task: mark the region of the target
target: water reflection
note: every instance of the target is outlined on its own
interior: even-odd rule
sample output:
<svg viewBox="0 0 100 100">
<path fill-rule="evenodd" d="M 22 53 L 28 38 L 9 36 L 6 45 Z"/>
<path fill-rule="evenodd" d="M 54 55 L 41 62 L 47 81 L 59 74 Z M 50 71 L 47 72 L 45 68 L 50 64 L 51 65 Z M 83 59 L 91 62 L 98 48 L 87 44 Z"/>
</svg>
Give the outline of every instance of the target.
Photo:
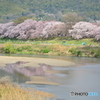
<svg viewBox="0 0 100 100">
<path fill-rule="evenodd" d="M 18 67 L 23 64 L 27 63 L 29 62 L 25 62 L 17 61 L 19 62 L 9 64 L 5 64 L 7 65 L 3 67 L 0 67 L 1 70 L 5 70 L 4 71 L 12 74 L 16 72 L 24 75 L 30 77 L 36 75 L 40 75 L 44 76 L 47 75 L 46 71 L 48 70 L 52 70 L 52 66 L 44 64 L 40 64 L 39 63 L 40 67 L 32 67 L 28 66 L 24 67 Z"/>
<path fill-rule="evenodd" d="M 27 87 L 34 88 L 38 90 L 48 92 L 57 95 L 58 100 L 78 100 L 98 100 L 100 99 L 100 95 L 98 96 L 94 97 L 81 97 L 77 96 L 75 97 L 71 97 L 70 94 L 72 91 L 77 92 L 97 92 L 100 94 L 100 63 L 100 59 L 90 58 L 86 58 L 68 57 L 53 57 L 53 58 L 66 60 L 71 61 L 75 61 L 73 62 L 77 63 L 78 67 L 77 66 L 69 67 L 61 68 L 63 67 L 56 67 L 44 64 L 39 64 L 39 67 L 32 67 L 28 66 L 24 67 L 18 67 L 19 65 L 23 65 L 23 63 L 29 63 L 27 62 L 17 62 L 12 64 L 8 64 L 4 67 L 0 67 L 0 76 L 10 75 L 17 79 L 18 77 L 19 84 L 24 87 L 27 88 Z M 36 84 L 25 84 L 26 81 L 31 81 L 32 79 L 33 78 L 34 78 L 34 81 L 38 82 L 46 81 L 45 80 L 45 78 L 50 81 L 55 83 L 59 83 L 60 85 Z M 32 76 L 36 76 L 36 78 L 34 77 Z M 38 81 L 36 79 L 37 79 L 38 77 Z M 49 56 L 44 56 L 47 57 Z M 43 57 L 42 55 L 41 57 Z"/>
<path fill-rule="evenodd" d="M 61 70 L 57 71 L 55 70 L 54 72 L 53 67 L 55 66 L 51 66 L 46 64 L 39 64 L 39 67 L 32 67 L 28 66 L 24 67 L 20 65 L 26 64 L 24 63 L 29 63 L 27 62 L 19 61 L 15 63 L 6 64 L 6 66 L 0 67 L 0 76 L 10 76 L 14 78 L 14 81 L 20 82 L 19 83 L 33 80 L 35 81 L 34 84 L 38 84 L 39 81 L 39 84 L 52 84 L 56 85 L 54 83 L 50 83 L 48 82 L 51 81 L 50 78 L 56 78 L 58 76 L 63 76 L 64 78 L 64 74 L 67 74 L 63 71 L 59 71 Z M 42 82 L 45 81 L 45 83 Z M 26 82 L 29 83 L 31 82 Z M 21 66 L 20 68 L 19 66 Z M 50 80 L 48 81 L 46 80 Z M 34 76 L 36 77 L 33 77 Z M 42 77 L 39 77 L 40 76 Z"/>
</svg>

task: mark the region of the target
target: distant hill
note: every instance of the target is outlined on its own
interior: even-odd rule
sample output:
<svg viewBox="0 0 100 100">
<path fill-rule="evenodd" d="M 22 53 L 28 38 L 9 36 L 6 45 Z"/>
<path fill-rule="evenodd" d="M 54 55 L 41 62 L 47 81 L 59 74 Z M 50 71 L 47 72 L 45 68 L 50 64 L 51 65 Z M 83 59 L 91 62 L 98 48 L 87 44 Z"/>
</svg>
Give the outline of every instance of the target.
<svg viewBox="0 0 100 100">
<path fill-rule="evenodd" d="M 0 18 L 3 19 L 12 19 L 16 17 L 14 16 L 25 16 L 31 14 L 35 14 L 39 16 L 39 17 L 43 17 L 44 15 L 44 13 L 42 12 L 54 14 L 58 14 L 59 10 L 62 14 L 64 14 L 68 12 L 76 12 L 85 17 L 91 18 L 91 19 L 95 20 L 99 20 L 100 18 L 100 0 L 0 0 Z"/>
<path fill-rule="evenodd" d="M 21 12 L 25 10 L 19 6 L 20 5 L 13 2 L 10 0 L 0 0 L 0 16 L 12 13 L 13 14 L 21 13 Z"/>
</svg>

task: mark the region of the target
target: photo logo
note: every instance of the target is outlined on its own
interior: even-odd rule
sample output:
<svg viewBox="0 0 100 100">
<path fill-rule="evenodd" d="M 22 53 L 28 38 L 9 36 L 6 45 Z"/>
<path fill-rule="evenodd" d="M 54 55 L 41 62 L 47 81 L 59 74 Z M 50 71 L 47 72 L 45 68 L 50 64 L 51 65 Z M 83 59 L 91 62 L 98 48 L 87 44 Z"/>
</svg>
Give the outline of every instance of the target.
<svg viewBox="0 0 100 100">
<path fill-rule="evenodd" d="M 71 92 L 71 94 L 70 94 L 72 97 L 77 96 L 98 96 L 98 93 L 96 92 Z"/>
</svg>

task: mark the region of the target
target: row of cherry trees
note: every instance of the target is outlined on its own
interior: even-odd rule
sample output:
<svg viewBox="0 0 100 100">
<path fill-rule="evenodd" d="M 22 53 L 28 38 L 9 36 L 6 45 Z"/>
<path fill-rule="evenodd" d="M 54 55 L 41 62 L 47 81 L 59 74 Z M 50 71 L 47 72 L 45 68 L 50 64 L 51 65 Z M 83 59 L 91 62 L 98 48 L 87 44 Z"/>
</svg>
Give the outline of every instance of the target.
<svg viewBox="0 0 100 100">
<path fill-rule="evenodd" d="M 96 23 L 84 22 L 80 21 L 82 22 L 79 22 L 74 25 L 73 25 L 71 30 L 69 30 L 69 34 L 72 38 L 76 39 L 89 38 L 94 38 L 98 41 L 100 41 L 100 22 L 99 21 Z"/>
</svg>

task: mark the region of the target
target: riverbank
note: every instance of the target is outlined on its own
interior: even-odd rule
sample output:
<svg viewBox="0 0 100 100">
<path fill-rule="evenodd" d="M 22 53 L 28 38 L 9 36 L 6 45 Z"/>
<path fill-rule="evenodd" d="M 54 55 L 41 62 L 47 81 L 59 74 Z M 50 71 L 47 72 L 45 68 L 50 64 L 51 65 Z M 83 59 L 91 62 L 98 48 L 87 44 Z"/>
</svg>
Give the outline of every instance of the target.
<svg viewBox="0 0 100 100">
<path fill-rule="evenodd" d="M 18 57 L 4 56 L 0 56 L 0 65 L 1 67 L 7 65 L 5 64 L 15 63 L 20 61 L 24 63 L 23 64 L 17 67 L 21 67 L 19 68 L 27 66 L 34 67 L 39 67 L 41 63 L 42 64 L 46 64 L 47 65 L 59 67 L 59 66 L 62 67 L 67 66 L 71 66 L 75 65 L 75 63 L 70 61 L 61 60 L 57 59 L 44 58 L 40 58 L 26 57 Z"/>
<path fill-rule="evenodd" d="M 9 79 L 9 77 L 4 77 L 0 79 L 0 100 L 50 100 L 48 99 L 52 100 L 49 98 L 53 98 L 53 100 L 54 100 L 54 99 L 56 96 L 52 94 L 46 92 L 38 91 L 34 89 L 29 88 L 27 89 L 21 87 L 17 85 L 14 85 L 14 83 L 11 83 Z"/>
<path fill-rule="evenodd" d="M 32 41 L 26 40 L 28 41 L 14 40 L 4 39 L 0 40 L 0 51 L 1 53 L 16 54 L 34 54 L 38 55 L 36 54 L 47 55 L 58 55 L 58 56 L 60 55 L 69 56 L 86 57 L 91 57 L 100 58 L 100 44 L 99 42 L 95 42 L 93 39 L 89 39 L 75 40 L 71 40 L 69 39 L 67 40 L 63 38 L 64 39 L 55 38 L 57 39 L 49 40 L 36 40 Z"/>
<path fill-rule="evenodd" d="M 54 82 L 50 80 L 48 80 L 48 77 L 54 77 L 56 73 L 60 73 L 59 74 L 63 72 L 61 71 L 57 71 L 52 69 L 55 67 L 59 67 L 57 68 L 61 67 L 63 68 L 75 66 L 75 63 L 70 61 L 63 60 L 57 59 L 43 58 L 27 57 L 21 57 L 5 56 L 0 56 L 0 73 L 1 73 L 0 75 L 2 75 L 2 70 L 6 75 L 10 75 L 8 74 L 13 75 L 15 72 L 15 77 L 17 73 L 18 76 L 22 76 L 27 78 L 24 81 L 24 83 L 29 84 L 36 84 L 51 85 L 61 85 L 58 83 Z"/>
</svg>

